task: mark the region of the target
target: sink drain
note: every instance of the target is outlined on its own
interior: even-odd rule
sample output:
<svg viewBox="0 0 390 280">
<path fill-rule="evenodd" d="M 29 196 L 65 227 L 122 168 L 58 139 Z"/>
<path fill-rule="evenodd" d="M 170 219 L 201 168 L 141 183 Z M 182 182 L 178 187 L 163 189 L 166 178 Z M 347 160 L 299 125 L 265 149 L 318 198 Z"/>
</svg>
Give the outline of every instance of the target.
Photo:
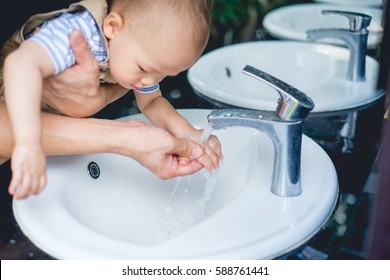
<svg viewBox="0 0 390 280">
<path fill-rule="evenodd" d="M 97 163 L 93 162 L 90 162 L 88 165 L 88 170 L 89 174 L 93 179 L 97 179 L 100 175 L 100 169 Z"/>
</svg>

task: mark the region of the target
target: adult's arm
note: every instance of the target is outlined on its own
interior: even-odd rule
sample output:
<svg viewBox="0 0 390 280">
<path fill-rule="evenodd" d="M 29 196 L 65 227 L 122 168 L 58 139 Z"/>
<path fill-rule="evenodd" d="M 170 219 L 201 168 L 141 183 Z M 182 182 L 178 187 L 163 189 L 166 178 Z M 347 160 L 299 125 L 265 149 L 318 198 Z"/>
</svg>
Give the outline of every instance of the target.
<svg viewBox="0 0 390 280">
<path fill-rule="evenodd" d="M 43 148 L 46 155 L 65 155 L 110 152 L 119 154 L 133 158 L 156 175 L 162 179 L 193 174 L 203 167 L 196 159 L 200 158 L 203 153 L 202 149 L 197 143 L 183 139 L 178 139 L 166 131 L 158 128 L 146 125 L 136 121 L 126 122 L 88 118 L 82 119 L 42 112 L 41 117 L 43 132 L 42 136 Z M 14 139 L 8 114 L 4 103 L 0 103 L 0 157 L 10 158 L 14 144 Z M 183 161 L 182 157 L 190 159 L 190 161 Z M 163 141 L 154 141 L 154 139 L 163 139 Z"/>
</svg>

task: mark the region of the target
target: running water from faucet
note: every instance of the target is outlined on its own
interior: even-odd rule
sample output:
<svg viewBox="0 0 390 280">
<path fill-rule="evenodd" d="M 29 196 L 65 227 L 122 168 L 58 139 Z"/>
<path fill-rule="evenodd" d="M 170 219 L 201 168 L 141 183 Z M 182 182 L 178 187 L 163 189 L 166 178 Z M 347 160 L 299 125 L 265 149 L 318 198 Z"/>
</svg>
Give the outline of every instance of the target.
<svg viewBox="0 0 390 280">
<path fill-rule="evenodd" d="M 166 209 L 166 212 L 170 212 L 172 207 L 171 206 L 172 199 L 174 196 L 179 186 L 180 182 L 182 178 L 183 177 L 179 177 L 178 176 L 177 181 L 171 194 L 170 195 Z"/>
<path fill-rule="evenodd" d="M 164 240 L 168 240 L 189 229 L 195 225 L 205 220 L 209 216 L 208 207 L 208 203 L 211 198 L 217 182 L 217 175 L 215 171 L 211 173 L 202 169 L 201 174 L 205 177 L 199 181 L 199 187 L 204 188 L 202 195 L 195 195 L 196 191 L 188 188 L 192 179 L 192 175 L 184 177 L 178 177 L 173 189 L 168 198 L 167 204 L 165 206 L 165 214 L 163 219 L 156 219 L 156 224 L 157 228 L 161 233 L 161 238 Z M 186 203 L 190 199 L 190 204 Z"/>
<path fill-rule="evenodd" d="M 214 130 L 210 124 L 208 122 L 204 129 L 199 139 L 200 144 L 202 144 L 206 142 Z"/>
<path fill-rule="evenodd" d="M 208 172 L 204 172 L 204 176 L 206 177 L 206 184 L 204 192 L 204 196 L 199 200 L 197 202 L 198 205 L 200 210 L 202 210 L 203 215 L 205 214 L 205 210 L 206 204 L 211 198 L 218 178 L 218 171 L 214 171 L 210 173 Z M 200 144 L 204 144 L 208 139 L 211 135 L 214 130 L 211 125 L 210 123 L 207 123 L 199 139 Z"/>
<path fill-rule="evenodd" d="M 178 230 L 171 227 L 175 224 L 177 228 L 179 224 L 184 227 L 188 224 L 198 223 L 203 220 L 207 218 L 207 203 L 211 198 L 217 182 L 218 176 L 218 172 L 214 171 L 210 173 L 204 170 L 200 171 L 205 178 L 204 193 L 201 197 L 194 201 L 195 203 L 190 211 L 194 220 L 192 221 L 187 220 L 188 217 L 185 215 L 180 218 L 181 223 L 172 223 L 167 224 L 162 222 L 164 237 L 171 237 L 173 233 Z M 186 177 L 178 177 L 175 185 L 171 193 L 167 202 L 166 209 L 167 214 L 171 212 L 175 212 L 175 208 L 179 205 L 180 201 L 175 198 L 176 194 L 180 197 L 179 193 L 184 191 L 186 193 L 188 192 L 187 185 L 191 179 L 191 175 Z M 204 129 L 197 143 L 203 144 L 206 142 L 214 130 L 209 123 L 207 124 Z M 173 203 L 174 200 L 177 203 Z"/>
</svg>

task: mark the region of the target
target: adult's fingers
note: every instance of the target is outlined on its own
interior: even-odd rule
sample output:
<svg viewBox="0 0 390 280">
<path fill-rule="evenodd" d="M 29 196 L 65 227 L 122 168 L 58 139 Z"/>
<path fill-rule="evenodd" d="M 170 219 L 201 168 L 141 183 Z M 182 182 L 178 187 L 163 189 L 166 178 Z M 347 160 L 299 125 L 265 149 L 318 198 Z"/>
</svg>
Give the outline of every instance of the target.
<svg viewBox="0 0 390 280">
<path fill-rule="evenodd" d="M 187 158 L 190 160 L 194 160 L 198 159 L 203 155 L 203 151 L 202 147 L 198 144 L 194 142 L 187 139 L 177 139 L 176 144 L 176 146 L 171 150 L 172 154 L 176 154 L 177 156 Z"/>
<path fill-rule="evenodd" d="M 204 167 L 199 161 L 195 160 L 189 162 L 185 165 L 181 165 L 179 162 L 174 172 L 174 177 L 179 176 L 185 176 L 193 174 L 197 172 L 203 168 Z"/>
<path fill-rule="evenodd" d="M 78 64 L 90 66 L 95 65 L 95 60 L 89 49 L 88 45 L 81 31 L 80 30 L 76 30 L 71 33 L 70 38 L 70 44 L 76 60 L 76 64 Z"/>
</svg>

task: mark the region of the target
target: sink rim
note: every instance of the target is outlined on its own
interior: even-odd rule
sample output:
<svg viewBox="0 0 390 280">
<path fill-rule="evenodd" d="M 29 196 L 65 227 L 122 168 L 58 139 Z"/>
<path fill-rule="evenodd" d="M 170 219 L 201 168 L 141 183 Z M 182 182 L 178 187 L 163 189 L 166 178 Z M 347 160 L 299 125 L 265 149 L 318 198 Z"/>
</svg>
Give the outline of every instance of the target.
<svg viewBox="0 0 390 280">
<path fill-rule="evenodd" d="M 381 0 L 376 0 L 366 1 L 368 0 L 361 1 L 363 0 L 358 1 L 354 0 L 354 2 L 351 2 L 351 0 L 312 0 L 315 2 L 320 2 L 332 4 L 341 5 L 345 4 L 346 5 L 356 6 L 367 7 L 381 7 L 383 6 L 383 2 L 382 4 Z"/>
<path fill-rule="evenodd" d="M 280 7 L 269 12 L 264 16 L 263 25 L 275 38 L 293 40 L 308 41 L 305 30 L 319 28 L 328 28 L 328 26 L 323 26 L 318 23 L 311 27 L 304 30 L 298 28 L 292 29 L 286 28 L 287 21 L 292 25 L 297 24 L 296 20 L 300 20 L 306 16 L 311 16 L 312 13 L 317 12 L 319 17 L 318 20 L 326 16 L 321 16 L 320 11 L 323 10 L 347 10 L 355 12 L 368 14 L 372 16 L 372 20 L 368 28 L 369 32 L 367 46 L 370 50 L 376 47 L 381 43 L 383 36 L 383 28 L 380 27 L 382 10 L 380 8 L 365 6 L 338 5 L 336 8 L 333 4 L 310 3 L 305 3 L 301 4 L 297 4 Z M 328 16 L 330 24 L 329 28 L 335 28 L 331 19 L 338 19 L 334 16 Z M 339 28 L 348 28 L 348 21 L 345 19 L 345 27 L 341 26 Z M 295 14 L 291 19 L 287 18 L 290 13 Z M 337 44 L 346 45 L 342 42 L 337 42 Z M 340 15 L 339 19 L 344 20 Z M 295 17 L 299 13 L 299 18 Z M 281 23 L 281 19 L 284 21 Z M 332 42 L 328 39 L 329 42 Z"/>
<path fill-rule="evenodd" d="M 247 55 L 255 50 L 259 50 L 259 56 L 271 53 L 276 49 L 283 51 L 290 50 L 296 50 L 296 57 L 291 58 L 299 61 L 301 55 L 309 52 L 319 55 L 325 56 L 330 52 L 333 56 L 329 59 L 320 58 L 329 65 L 328 70 L 330 76 L 322 83 L 314 85 L 313 81 L 308 91 L 290 81 L 291 84 L 312 98 L 315 104 L 312 114 L 322 113 L 321 114 L 354 109 L 372 103 L 380 98 L 386 93 L 382 90 L 377 90 L 376 85 L 379 68 L 379 63 L 372 57 L 366 56 L 367 67 L 371 67 L 373 71 L 366 71 L 367 81 L 358 83 L 349 81 L 339 75 L 335 63 L 343 63 L 345 67 L 349 56 L 348 50 L 344 48 L 327 44 L 295 41 L 288 41 L 271 40 L 267 41 L 245 42 L 222 47 L 209 52 L 200 57 L 196 64 L 188 70 L 187 79 L 196 94 L 235 107 L 259 110 L 276 110 L 278 95 L 275 90 L 257 81 L 262 91 L 261 96 L 255 96 L 246 90 L 232 89 L 228 84 L 229 80 L 220 78 L 222 69 L 221 62 L 240 64 L 242 68 L 248 64 L 253 66 L 289 83 L 290 82 L 274 73 L 269 73 L 266 68 L 270 67 L 266 62 L 256 61 L 252 58 L 240 59 L 241 54 Z M 336 88 L 338 92 L 336 96 L 341 95 L 338 99 L 330 98 L 326 95 L 335 91 Z M 314 72 L 307 69 L 303 67 L 309 73 Z M 285 69 L 280 72 L 286 75 Z M 244 79 L 249 79 L 243 75 Z"/>
<path fill-rule="evenodd" d="M 254 249 L 262 251 L 264 244 L 257 239 L 250 242 L 250 240 L 238 247 L 230 247 L 229 249 L 209 251 L 202 254 L 175 254 L 174 249 L 178 249 L 189 242 L 191 236 L 197 238 L 199 232 L 202 233 L 210 224 L 218 226 L 223 223 L 223 217 L 229 217 L 235 222 L 243 222 L 241 217 L 233 217 L 231 211 L 238 209 L 232 204 L 223 209 L 225 212 L 220 211 L 210 218 L 204 221 L 202 226 L 195 226 L 191 233 L 187 232 L 175 238 L 154 246 L 142 246 L 121 242 L 97 235 L 84 227 L 84 232 L 88 238 L 88 245 L 93 246 L 93 241 L 108 242 L 112 248 L 124 248 L 133 250 L 133 254 L 125 254 L 122 252 L 118 255 L 107 255 L 103 252 L 98 251 L 91 255 L 87 250 L 88 248 L 79 248 L 86 240 L 73 240 L 76 242 L 70 244 L 62 254 L 58 254 L 54 249 L 46 247 L 39 239 L 29 236 L 29 226 L 25 226 L 26 219 L 29 220 L 29 217 L 20 215 L 20 210 L 27 201 L 14 201 L 13 204 L 14 215 L 23 232 L 40 248 L 44 251 L 57 258 L 71 259 L 86 258 L 102 258 L 127 259 L 131 258 L 140 259 L 172 259 L 183 258 L 196 259 L 200 258 L 205 259 L 211 258 L 222 259 L 245 258 L 257 258 L 259 252 Z M 323 225 L 332 213 L 337 202 L 338 190 L 336 173 L 334 167 L 326 153 L 312 140 L 304 135 L 303 140 L 305 146 L 316 151 L 320 151 L 320 156 L 328 160 L 325 169 L 334 171 L 326 178 L 335 184 L 334 188 L 326 188 L 326 193 L 321 194 L 322 199 L 332 202 L 326 205 L 326 211 L 321 213 L 321 220 L 308 231 L 307 226 L 312 217 L 303 220 L 294 230 L 305 233 L 304 237 L 299 236 L 299 242 L 294 243 L 292 247 L 277 243 L 277 246 L 282 246 L 278 251 L 266 256 L 268 258 L 274 258 L 281 255 L 302 245 L 314 235 Z M 267 197 L 272 205 L 275 201 L 279 201 L 281 207 L 288 207 L 297 203 L 297 198 L 284 198 L 281 200 L 277 197 L 271 194 L 268 186 L 264 186 L 264 190 L 261 190 L 261 195 Z M 248 202 L 247 198 L 253 197 L 253 191 L 258 192 L 258 185 L 252 187 L 248 187 L 244 193 L 234 200 L 234 203 L 243 203 L 241 200 Z M 211 110 L 199 109 L 183 109 L 178 111 L 184 115 L 199 114 L 206 117 Z M 258 200 L 248 201 L 260 209 L 267 206 L 257 204 Z M 286 242 L 283 237 L 285 233 L 276 234 L 276 239 L 279 238 L 281 243 Z M 311 193 L 308 189 L 308 193 L 301 197 L 304 201 L 310 198 Z M 75 256 L 73 250 L 81 250 L 81 255 Z M 318 208 L 310 212 L 320 211 Z M 253 234 L 249 232 L 243 232 L 243 234 Z M 53 236 L 50 238 L 58 238 L 58 236 Z M 305 182 L 305 176 L 301 179 Z M 247 184 L 253 184 L 257 182 L 251 182 Z M 313 215 L 313 213 L 309 213 L 308 216 Z M 235 237 L 234 232 L 230 232 Z M 286 227 L 290 226 L 287 222 Z M 226 226 L 220 230 L 226 229 Z M 230 229 L 233 231 L 239 229 Z M 229 231 L 226 235 L 229 237 Z"/>
</svg>

